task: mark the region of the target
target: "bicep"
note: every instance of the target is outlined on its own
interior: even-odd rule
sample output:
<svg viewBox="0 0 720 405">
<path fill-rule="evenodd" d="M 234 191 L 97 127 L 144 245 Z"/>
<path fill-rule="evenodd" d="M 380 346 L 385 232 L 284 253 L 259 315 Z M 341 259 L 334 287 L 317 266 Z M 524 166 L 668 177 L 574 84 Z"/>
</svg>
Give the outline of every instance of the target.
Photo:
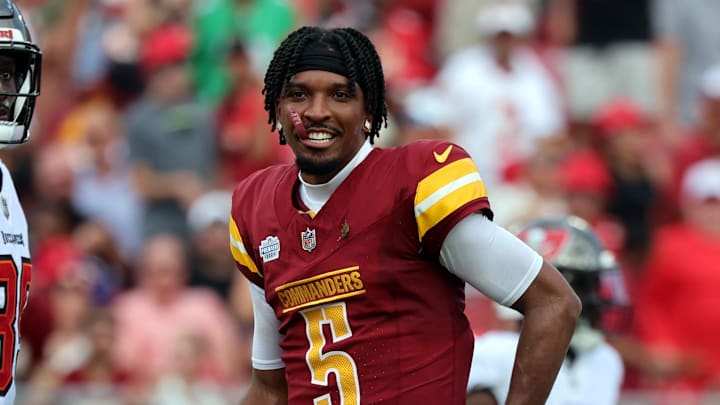
<svg viewBox="0 0 720 405">
<path fill-rule="evenodd" d="M 475 213 L 461 220 L 448 234 L 443 243 L 440 254 L 440 263 L 451 272 L 494 300 L 504 305 L 511 305 L 524 293 L 540 270 L 542 259 L 537 253 L 514 235 L 491 221 L 481 213 Z"/>
</svg>

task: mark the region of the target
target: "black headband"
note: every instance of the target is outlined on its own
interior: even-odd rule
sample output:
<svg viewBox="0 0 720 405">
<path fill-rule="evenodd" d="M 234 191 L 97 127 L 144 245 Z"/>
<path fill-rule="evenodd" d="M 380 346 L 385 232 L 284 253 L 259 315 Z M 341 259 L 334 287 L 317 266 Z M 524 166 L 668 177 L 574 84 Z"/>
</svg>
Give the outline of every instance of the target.
<svg viewBox="0 0 720 405">
<path fill-rule="evenodd" d="M 348 77 L 348 72 L 345 61 L 340 53 L 334 48 L 322 43 L 316 41 L 308 44 L 300 55 L 294 67 L 289 73 L 292 75 L 305 71 L 312 70 L 320 70 L 335 73 L 343 76 Z"/>
</svg>

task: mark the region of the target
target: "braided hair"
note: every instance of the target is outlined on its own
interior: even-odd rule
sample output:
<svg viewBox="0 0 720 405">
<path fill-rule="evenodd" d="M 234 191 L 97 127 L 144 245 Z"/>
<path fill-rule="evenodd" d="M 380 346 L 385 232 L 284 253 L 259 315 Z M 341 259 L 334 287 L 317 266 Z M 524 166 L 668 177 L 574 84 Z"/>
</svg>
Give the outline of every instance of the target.
<svg viewBox="0 0 720 405">
<path fill-rule="evenodd" d="M 304 26 L 291 33 L 281 44 L 275 52 L 265 75 L 263 93 L 265 97 L 264 106 L 269 115 L 268 122 L 274 131 L 277 127 L 276 104 L 281 95 L 282 89 L 289 81 L 300 56 L 305 48 L 309 43 L 318 42 L 329 48 L 337 48 L 347 68 L 350 88 L 354 88 L 356 82 L 365 94 L 365 110 L 373 116 L 370 130 L 366 134 L 372 144 L 383 125 L 387 128 L 387 111 L 384 76 L 379 56 L 373 44 L 364 34 L 352 28 L 343 28 L 325 29 L 317 27 Z M 280 138 L 282 144 L 284 139 L 281 132 Z"/>
</svg>

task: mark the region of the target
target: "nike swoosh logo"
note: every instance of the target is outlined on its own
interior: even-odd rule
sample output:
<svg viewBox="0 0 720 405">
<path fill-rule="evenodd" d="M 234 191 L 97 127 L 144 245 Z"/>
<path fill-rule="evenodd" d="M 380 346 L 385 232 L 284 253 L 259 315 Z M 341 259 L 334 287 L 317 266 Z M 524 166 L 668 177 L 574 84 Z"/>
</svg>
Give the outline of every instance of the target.
<svg viewBox="0 0 720 405">
<path fill-rule="evenodd" d="M 437 162 L 441 164 L 445 162 L 449 156 L 450 153 L 453 147 L 451 144 L 450 146 L 448 146 L 446 150 L 440 154 L 436 153 L 438 152 L 433 152 L 434 157 Z"/>
</svg>

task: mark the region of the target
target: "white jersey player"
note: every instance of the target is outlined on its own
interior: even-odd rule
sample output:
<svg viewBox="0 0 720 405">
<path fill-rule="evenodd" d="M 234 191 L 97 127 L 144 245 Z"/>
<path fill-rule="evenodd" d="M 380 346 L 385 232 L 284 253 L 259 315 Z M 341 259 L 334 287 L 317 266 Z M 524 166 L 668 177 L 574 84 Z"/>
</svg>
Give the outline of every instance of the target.
<svg viewBox="0 0 720 405">
<path fill-rule="evenodd" d="M 613 405 L 618 403 L 624 372 L 623 362 L 618 352 L 606 342 L 601 329 L 603 309 L 611 305 L 627 305 L 625 290 L 611 254 L 605 250 L 585 222 L 575 216 L 566 218 L 542 220 L 530 224 L 519 233 L 519 237 L 559 269 L 583 302 L 583 311 L 572 338 L 568 354 L 560 369 L 546 404 L 553 405 Z M 488 332 L 476 338 L 468 386 L 468 405 L 493 404 L 505 404 L 517 347 L 522 316 L 512 309 L 498 306 L 498 317 L 505 328 Z"/>
<path fill-rule="evenodd" d="M 31 267 L 27 221 L 19 201 L 11 175 L 5 164 L 0 162 L 0 405 L 13 404 L 16 392 L 15 375 L 16 362 L 20 348 L 20 320 L 27 303 L 31 277 Z M 0 0 L 0 147 L 27 142 L 36 98 L 39 94 L 41 62 L 41 51 L 32 41 L 24 19 L 16 6 L 9 0 Z"/>
</svg>

